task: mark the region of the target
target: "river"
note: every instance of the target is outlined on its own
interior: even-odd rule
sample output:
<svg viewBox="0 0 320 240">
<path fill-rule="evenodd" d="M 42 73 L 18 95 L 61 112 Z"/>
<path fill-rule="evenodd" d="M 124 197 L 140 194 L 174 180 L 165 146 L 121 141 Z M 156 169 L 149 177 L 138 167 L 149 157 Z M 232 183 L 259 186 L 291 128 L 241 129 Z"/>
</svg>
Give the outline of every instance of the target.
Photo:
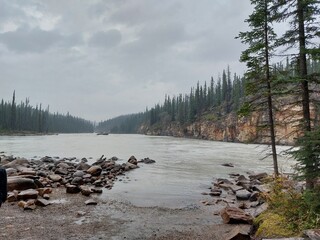
<svg viewBox="0 0 320 240">
<path fill-rule="evenodd" d="M 60 134 L 58 135 L 32 136 L 0 136 L 0 150 L 9 155 L 24 157 L 30 159 L 36 159 L 44 156 L 73 157 L 79 158 L 86 157 L 91 163 L 102 155 L 109 158 L 115 156 L 125 162 L 132 154 L 138 159 L 147 157 L 156 160 L 156 164 L 139 164 L 141 168 L 130 172 L 119 181 L 117 181 L 113 189 L 104 193 L 102 197 L 120 200 L 125 202 L 129 202 L 137 206 L 163 206 L 175 208 L 189 207 L 202 199 L 201 192 L 207 192 L 213 178 L 227 177 L 230 172 L 245 173 L 249 171 L 260 172 L 265 171 L 271 173 L 273 169 L 272 164 L 272 159 L 269 157 L 262 160 L 268 150 L 267 146 L 261 145 L 219 142 L 201 140 L 156 136 L 132 135 L 118 135 L 112 134 L 108 135 L 82 134 Z M 279 164 L 281 172 L 289 172 L 294 162 L 280 153 Z M 278 152 L 285 151 L 288 147 L 278 145 Z M 233 168 L 221 166 L 224 163 L 233 163 Z"/>
</svg>

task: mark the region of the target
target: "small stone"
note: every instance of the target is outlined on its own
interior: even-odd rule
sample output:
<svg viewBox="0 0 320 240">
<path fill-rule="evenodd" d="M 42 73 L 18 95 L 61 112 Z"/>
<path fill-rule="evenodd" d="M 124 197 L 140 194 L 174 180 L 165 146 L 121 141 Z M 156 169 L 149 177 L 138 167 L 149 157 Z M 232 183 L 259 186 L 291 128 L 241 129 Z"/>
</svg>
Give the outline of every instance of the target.
<svg viewBox="0 0 320 240">
<path fill-rule="evenodd" d="M 84 202 L 86 203 L 84 204 L 89 205 L 97 205 L 97 202 L 95 200 L 91 199 L 88 200 Z"/>
<path fill-rule="evenodd" d="M 83 183 L 83 178 L 81 177 L 74 177 L 71 182 L 72 185 L 82 185 Z"/>
<path fill-rule="evenodd" d="M 93 188 L 91 189 L 93 193 L 97 193 L 100 194 L 104 191 L 101 189 L 97 188 Z"/>
<path fill-rule="evenodd" d="M 56 174 L 51 174 L 53 175 L 49 175 L 48 178 L 54 182 L 58 182 L 62 180 L 62 177 L 60 175 Z"/>
<path fill-rule="evenodd" d="M 233 167 L 235 166 L 231 163 L 225 163 L 220 165 L 223 165 L 221 166 L 229 167 Z"/>
<path fill-rule="evenodd" d="M 91 166 L 87 171 L 87 173 L 91 174 L 93 176 L 99 176 L 101 174 L 102 170 L 101 166 L 97 165 L 93 165 L 95 166 Z"/>
<path fill-rule="evenodd" d="M 251 194 L 252 193 L 246 190 L 240 190 L 236 192 L 236 196 L 238 200 L 248 200 L 250 198 Z"/>
<path fill-rule="evenodd" d="M 67 184 L 66 187 L 66 193 L 70 193 L 72 194 L 79 193 L 81 191 L 79 187 L 75 185 Z"/>
<path fill-rule="evenodd" d="M 91 192 L 92 193 L 91 189 L 87 186 L 86 185 L 82 185 L 79 187 L 82 194 L 82 195 L 86 196 L 90 196 Z"/>
<path fill-rule="evenodd" d="M 44 207 L 50 205 L 50 201 L 49 203 L 46 199 L 40 198 L 35 201 L 35 205 Z"/>
<path fill-rule="evenodd" d="M 51 199 L 50 198 L 50 195 L 48 194 L 44 194 L 42 197 L 47 200 Z"/>
<path fill-rule="evenodd" d="M 68 170 L 64 168 L 57 168 L 55 172 L 55 174 L 63 175 L 67 175 L 68 174 Z"/>
</svg>

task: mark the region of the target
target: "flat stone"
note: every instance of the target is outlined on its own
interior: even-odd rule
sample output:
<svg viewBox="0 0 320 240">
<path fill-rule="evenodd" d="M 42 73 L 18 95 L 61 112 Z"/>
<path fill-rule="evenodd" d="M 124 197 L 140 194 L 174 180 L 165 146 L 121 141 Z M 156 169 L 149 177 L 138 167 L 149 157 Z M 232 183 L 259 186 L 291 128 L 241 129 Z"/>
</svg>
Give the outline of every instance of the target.
<svg viewBox="0 0 320 240">
<path fill-rule="evenodd" d="M 233 207 L 225 207 L 225 208 L 221 210 L 220 215 L 222 218 L 224 223 L 233 224 L 243 224 L 241 223 L 248 224 L 252 224 L 253 222 L 253 217 L 248 213 L 239 208 Z"/>
<path fill-rule="evenodd" d="M 55 172 L 55 174 L 63 175 L 67 175 L 68 174 L 68 170 L 65 168 L 57 168 Z"/>
<path fill-rule="evenodd" d="M 225 189 L 230 190 L 234 193 L 235 193 L 240 190 L 241 190 L 245 189 L 241 186 L 239 186 L 232 184 L 223 183 L 218 185 L 220 186 L 220 187 Z"/>
<path fill-rule="evenodd" d="M 22 191 L 17 195 L 17 199 L 20 200 L 36 199 L 37 199 L 38 195 L 38 191 L 34 189 L 30 189 Z"/>
<path fill-rule="evenodd" d="M 242 224 L 234 227 L 231 231 L 224 235 L 223 239 L 226 240 L 250 240 L 250 233 L 252 232 L 253 226 L 251 225 Z"/>
<path fill-rule="evenodd" d="M 253 213 L 253 217 L 257 218 L 255 217 L 257 217 L 262 213 L 267 210 L 268 206 L 268 203 L 264 203 L 255 208 L 255 211 Z"/>
<path fill-rule="evenodd" d="M 44 207 L 50 205 L 50 202 L 45 199 L 41 198 L 40 198 L 35 201 L 35 205 Z"/>
</svg>

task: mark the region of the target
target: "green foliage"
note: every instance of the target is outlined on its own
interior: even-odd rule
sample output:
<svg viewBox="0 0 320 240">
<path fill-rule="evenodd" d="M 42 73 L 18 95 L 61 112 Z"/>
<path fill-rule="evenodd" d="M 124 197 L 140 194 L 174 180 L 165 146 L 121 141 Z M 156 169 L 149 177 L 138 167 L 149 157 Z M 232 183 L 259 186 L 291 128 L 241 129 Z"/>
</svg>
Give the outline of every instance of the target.
<svg viewBox="0 0 320 240">
<path fill-rule="evenodd" d="M 266 237 L 270 238 L 281 237 L 290 237 L 295 235 L 295 232 L 287 228 L 286 227 L 286 218 L 278 214 L 271 212 L 264 212 L 266 213 L 262 213 L 259 217 L 255 219 L 254 223 L 255 225 L 259 225 L 259 227 L 255 235 L 257 237 Z"/>
<path fill-rule="evenodd" d="M 298 171 L 300 178 L 310 180 L 311 182 L 320 177 L 320 126 L 312 132 L 306 132 L 304 136 L 300 137 L 297 142 L 298 148 L 290 152 L 298 163 L 296 166 L 296 170 Z"/>
<path fill-rule="evenodd" d="M 287 237 L 300 235 L 306 229 L 320 228 L 320 204 L 319 200 L 320 194 L 320 189 L 316 189 L 313 191 L 307 191 L 303 192 L 299 191 L 295 188 L 296 182 L 280 176 L 279 178 L 275 179 L 272 185 L 271 192 L 263 196 L 267 201 L 269 205 L 268 210 L 256 219 L 255 222 L 258 227 L 257 235 L 267 237 Z"/>
</svg>

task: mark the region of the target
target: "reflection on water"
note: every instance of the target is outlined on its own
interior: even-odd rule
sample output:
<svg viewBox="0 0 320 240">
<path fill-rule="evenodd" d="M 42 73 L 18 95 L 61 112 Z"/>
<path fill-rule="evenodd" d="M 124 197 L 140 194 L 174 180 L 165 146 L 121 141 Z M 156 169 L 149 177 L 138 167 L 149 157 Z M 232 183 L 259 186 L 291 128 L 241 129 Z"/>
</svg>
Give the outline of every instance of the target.
<svg viewBox="0 0 320 240">
<path fill-rule="evenodd" d="M 124 161 L 133 155 L 138 159 L 148 157 L 157 161 L 154 165 L 140 164 L 141 168 L 130 172 L 121 181 L 117 181 L 114 188 L 101 196 L 103 197 L 120 199 L 141 206 L 163 206 L 182 207 L 190 205 L 201 199 L 201 192 L 208 191 L 212 178 L 225 177 L 232 172 L 245 173 L 249 171 L 259 172 L 263 171 L 272 172 L 272 158 L 261 160 L 265 155 L 268 146 L 260 145 L 253 145 L 178 138 L 137 135 L 118 135 L 98 136 L 94 134 L 61 134 L 48 136 L 26 136 L 22 137 L 8 136 L 0 136 L 0 152 L 4 151 L 7 155 L 19 156 L 29 158 L 48 156 L 87 158 L 91 157 L 93 161 L 103 155 L 108 157 L 116 156 Z M 293 161 L 280 155 L 279 164 L 281 171 L 288 172 Z M 231 168 L 221 166 L 222 163 L 233 163 L 235 167 Z M 282 151 L 288 148 L 280 145 L 277 151 Z"/>
</svg>

